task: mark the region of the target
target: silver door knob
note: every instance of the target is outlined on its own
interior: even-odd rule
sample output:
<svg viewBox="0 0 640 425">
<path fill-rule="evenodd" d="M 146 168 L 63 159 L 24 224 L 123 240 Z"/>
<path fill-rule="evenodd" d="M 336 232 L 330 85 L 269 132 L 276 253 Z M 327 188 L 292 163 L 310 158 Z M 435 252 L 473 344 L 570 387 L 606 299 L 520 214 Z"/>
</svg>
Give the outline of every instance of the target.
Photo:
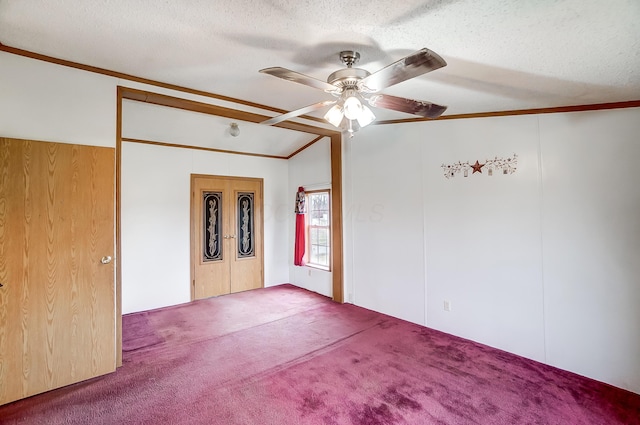
<svg viewBox="0 0 640 425">
<path fill-rule="evenodd" d="M 104 264 L 108 264 L 112 261 L 112 257 L 110 256 L 105 256 L 101 258 L 101 263 Z"/>
</svg>

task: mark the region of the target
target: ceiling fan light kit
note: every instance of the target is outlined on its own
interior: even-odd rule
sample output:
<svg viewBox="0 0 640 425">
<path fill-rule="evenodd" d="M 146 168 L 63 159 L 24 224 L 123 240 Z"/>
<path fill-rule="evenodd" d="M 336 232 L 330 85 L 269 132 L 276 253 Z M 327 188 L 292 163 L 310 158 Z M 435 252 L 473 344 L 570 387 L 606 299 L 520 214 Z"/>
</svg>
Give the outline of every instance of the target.
<svg viewBox="0 0 640 425">
<path fill-rule="evenodd" d="M 361 102 L 354 96 L 347 96 L 344 101 L 344 107 L 343 105 L 344 114 L 347 119 L 354 120 L 358 118 L 363 110 L 363 106 Z"/>
<path fill-rule="evenodd" d="M 339 105 L 333 105 L 324 116 L 324 119 L 336 127 L 340 127 L 343 120 L 344 115 L 342 107 Z"/>
<path fill-rule="evenodd" d="M 265 68 L 259 71 L 273 76 L 322 90 L 336 97 L 334 101 L 324 101 L 277 116 L 263 122 L 263 124 L 272 125 L 322 108 L 329 105 L 333 105 L 324 116 L 329 123 L 352 136 L 355 131 L 372 123 L 376 118 L 373 112 L 365 103 L 373 107 L 388 109 L 434 119 L 441 115 L 448 107 L 428 102 L 377 93 L 383 89 L 445 66 L 446 62 L 437 54 L 425 48 L 417 52 L 395 62 L 372 74 L 363 69 L 352 67 L 360 60 L 360 53 L 349 50 L 339 53 L 340 60 L 347 67 L 331 73 L 326 82 L 280 67 Z"/>
</svg>

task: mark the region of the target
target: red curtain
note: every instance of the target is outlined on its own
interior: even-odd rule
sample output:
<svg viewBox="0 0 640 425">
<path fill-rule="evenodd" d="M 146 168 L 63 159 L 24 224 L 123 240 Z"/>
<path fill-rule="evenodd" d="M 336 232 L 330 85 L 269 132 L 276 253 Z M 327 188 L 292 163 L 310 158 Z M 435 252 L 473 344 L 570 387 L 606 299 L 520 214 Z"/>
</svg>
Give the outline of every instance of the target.
<svg viewBox="0 0 640 425">
<path fill-rule="evenodd" d="M 305 193 L 303 187 L 299 187 L 296 196 L 296 205 L 295 209 L 296 217 L 295 245 L 294 254 L 294 265 L 299 266 L 304 266 L 304 259 L 306 242 L 305 239 L 305 211 L 306 213 L 305 204 Z"/>
</svg>

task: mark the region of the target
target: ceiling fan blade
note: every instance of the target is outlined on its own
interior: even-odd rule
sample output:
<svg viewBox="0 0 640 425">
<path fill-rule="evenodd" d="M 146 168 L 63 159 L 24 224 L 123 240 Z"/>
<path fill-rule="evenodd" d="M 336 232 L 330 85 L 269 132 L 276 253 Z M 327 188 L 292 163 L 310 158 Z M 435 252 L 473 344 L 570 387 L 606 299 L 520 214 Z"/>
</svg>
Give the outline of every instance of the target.
<svg viewBox="0 0 640 425">
<path fill-rule="evenodd" d="M 417 52 L 395 62 L 363 79 L 360 84 L 363 91 L 374 93 L 401 82 L 440 68 L 447 65 L 446 61 L 434 52 L 424 48 Z"/>
<path fill-rule="evenodd" d="M 272 67 L 260 70 L 259 72 L 267 74 L 290 81 L 294 82 L 329 92 L 339 91 L 339 88 L 326 82 L 303 74 L 280 67 Z"/>
<path fill-rule="evenodd" d="M 438 118 L 448 107 L 425 101 L 414 100 L 390 95 L 378 94 L 380 95 L 374 95 L 367 99 L 368 103 L 372 106 L 398 111 L 429 118 Z"/>
<path fill-rule="evenodd" d="M 337 100 L 329 100 L 310 105 L 269 119 L 262 122 L 259 124 L 273 125 L 278 123 L 316 110 L 332 104 L 336 104 Z"/>
</svg>

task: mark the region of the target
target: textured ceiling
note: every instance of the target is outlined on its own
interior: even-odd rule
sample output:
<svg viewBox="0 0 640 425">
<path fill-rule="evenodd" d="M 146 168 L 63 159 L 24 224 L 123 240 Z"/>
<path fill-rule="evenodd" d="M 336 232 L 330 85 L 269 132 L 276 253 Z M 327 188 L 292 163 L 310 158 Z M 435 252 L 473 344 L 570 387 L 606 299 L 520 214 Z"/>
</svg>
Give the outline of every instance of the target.
<svg viewBox="0 0 640 425">
<path fill-rule="evenodd" d="M 640 99 L 640 0 L 404 0 L 399 2 L 350 0 L 163 0 L 0 0 L 0 42 L 6 45 L 64 59 L 289 110 L 332 98 L 324 92 L 258 73 L 264 67 L 281 66 L 325 80 L 330 73 L 342 67 L 336 53 L 349 48 L 361 52 L 360 66 L 372 72 L 425 46 L 439 54 L 449 63 L 446 67 L 389 88 L 383 92 L 450 106 L 444 115 L 623 101 Z M 403 113 L 375 110 L 380 119 L 411 118 Z"/>
</svg>

